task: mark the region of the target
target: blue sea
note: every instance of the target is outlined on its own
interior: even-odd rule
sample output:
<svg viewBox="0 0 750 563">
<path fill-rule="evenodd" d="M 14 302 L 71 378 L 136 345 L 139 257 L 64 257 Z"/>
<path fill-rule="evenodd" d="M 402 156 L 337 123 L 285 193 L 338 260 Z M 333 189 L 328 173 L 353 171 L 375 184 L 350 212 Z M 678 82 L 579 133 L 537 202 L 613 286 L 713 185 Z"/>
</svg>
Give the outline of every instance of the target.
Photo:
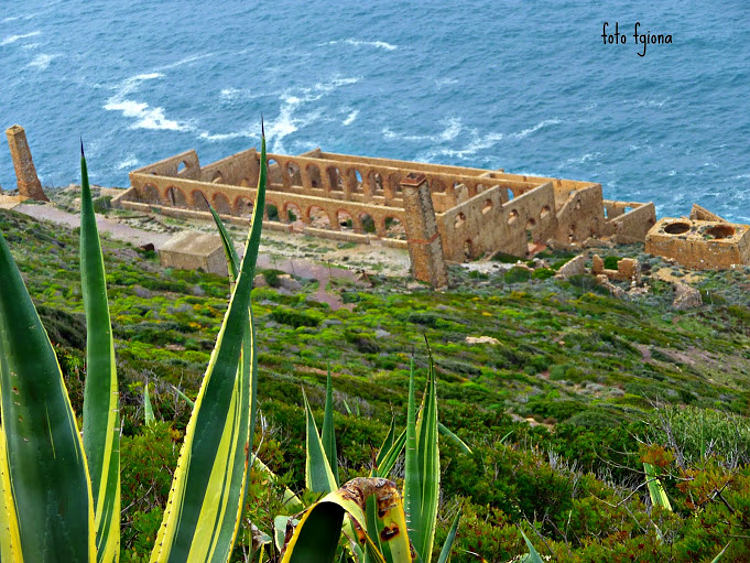
<svg viewBox="0 0 750 563">
<path fill-rule="evenodd" d="M 93 183 L 127 187 L 129 170 L 193 147 L 205 163 L 258 144 L 262 113 L 271 151 L 294 154 L 320 146 L 325 151 L 472 166 L 600 182 L 607 198 L 655 202 L 659 216 L 685 215 L 695 201 L 733 221 L 750 221 L 750 1 L 739 0 L 600 3 L 592 0 L 420 2 L 250 2 L 246 0 L 189 1 L 101 0 L 0 0 L 0 128 L 16 123 L 25 126 L 38 172 L 44 185 L 59 186 L 78 181 L 78 138 L 84 138 Z M 9 190 L 16 186 L 12 166 L 4 141 L 0 147 L 0 185 Z M 672 36 L 669 44 L 643 44 L 633 36 L 636 21 L 641 34 Z M 627 43 L 602 43 L 603 22 L 613 34 L 616 22 Z"/>
</svg>

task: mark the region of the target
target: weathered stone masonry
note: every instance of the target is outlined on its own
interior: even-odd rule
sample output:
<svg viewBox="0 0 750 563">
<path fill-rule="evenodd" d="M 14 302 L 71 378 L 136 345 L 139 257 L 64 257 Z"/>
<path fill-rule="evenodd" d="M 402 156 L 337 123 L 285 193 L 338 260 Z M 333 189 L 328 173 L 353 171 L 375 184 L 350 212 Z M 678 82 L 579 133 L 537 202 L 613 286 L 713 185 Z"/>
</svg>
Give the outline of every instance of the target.
<svg viewBox="0 0 750 563">
<path fill-rule="evenodd" d="M 269 178 L 264 214 L 269 228 L 305 232 L 319 236 L 372 244 L 382 244 L 410 249 L 413 276 L 439 287 L 446 284 L 445 261 L 463 262 L 500 251 L 523 258 L 532 244 L 553 241 L 561 245 L 580 244 L 590 237 L 612 237 L 618 242 L 642 242 L 655 220 L 654 205 L 603 200 L 601 184 L 561 179 L 511 174 L 501 171 L 327 153 L 317 149 L 298 156 L 267 154 Z M 254 148 L 201 167 L 196 151 L 185 152 L 130 173 L 131 187 L 112 202 L 127 208 L 186 217 L 208 217 L 207 200 L 226 220 L 247 223 L 252 212 L 261 157 Z"/>
</svg>

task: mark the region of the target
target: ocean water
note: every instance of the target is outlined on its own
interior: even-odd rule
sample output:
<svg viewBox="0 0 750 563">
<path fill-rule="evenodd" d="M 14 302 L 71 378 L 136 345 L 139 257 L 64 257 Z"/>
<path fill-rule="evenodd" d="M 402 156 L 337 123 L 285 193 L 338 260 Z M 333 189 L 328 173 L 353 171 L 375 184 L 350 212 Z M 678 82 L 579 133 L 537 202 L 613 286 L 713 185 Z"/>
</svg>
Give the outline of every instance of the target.
<svg viewBox="0 0 750 563">
<path fill-rule="evenodd" d="M 750 222 L 750 4 L 745 0 L 685 3 L 679 1 L 602 3 L 586 0 L 433 3 L 277 1 L 260 5 L 242 0 L 148 2 L 144 0 L 0 0 L 0 127 L 18 123 L 25 126 L 38 172 L 45 186 L 78 182 L 78 137 L 85 140 L 92 182 L 125 187 L 129 170 L 193 147 L 205 163 L 258 144 L 262 113 L 271 151 L 294 154 L 320 146 L 326 151 L 491 168 L 601 182 L 606 198 L 656 202 L 658 215 L 685 215 L 696 201 L 733 221 Z M 4 142 L 0 148 L 0 185 L 9 190 L 16 186 L 11 161 Z M 640 33 L 671 34 L 673 43 L 642 46 L 633 36 L 635 22 L 640 22 Z M 602 44 L 603 21 L 625 33 L 627 44 Z"/>
</svg>

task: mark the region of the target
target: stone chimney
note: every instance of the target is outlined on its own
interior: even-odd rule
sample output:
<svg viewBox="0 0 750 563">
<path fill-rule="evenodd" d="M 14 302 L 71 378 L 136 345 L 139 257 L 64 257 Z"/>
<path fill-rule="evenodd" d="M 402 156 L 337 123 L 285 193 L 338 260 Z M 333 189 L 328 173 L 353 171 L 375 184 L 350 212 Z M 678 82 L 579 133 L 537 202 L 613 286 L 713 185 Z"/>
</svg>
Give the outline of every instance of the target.
<svg viewBox="0 0 750 563">
<path fill-rule="evenodd" d="M 411 173 L 399 183 L 402 188 L 405 213 L 405 226 L 411 263 L 412 274 L 415 279 L 429 283 L 435 288 L 445 288 L 448 283 L 441 238 L 439 233 L 431 195 L 427 180 L 423 174 Z"/>
<path fill-rule="evenodd" d="M 6 134 L 16 174 L 18 187 L 19 195 L 42 201 L 49 201 L 43 191 L 34 166 L 29 146 L 26 137 L 24 129 L 19 125 L 14 125 L 6 130 Z"/>
</svg>

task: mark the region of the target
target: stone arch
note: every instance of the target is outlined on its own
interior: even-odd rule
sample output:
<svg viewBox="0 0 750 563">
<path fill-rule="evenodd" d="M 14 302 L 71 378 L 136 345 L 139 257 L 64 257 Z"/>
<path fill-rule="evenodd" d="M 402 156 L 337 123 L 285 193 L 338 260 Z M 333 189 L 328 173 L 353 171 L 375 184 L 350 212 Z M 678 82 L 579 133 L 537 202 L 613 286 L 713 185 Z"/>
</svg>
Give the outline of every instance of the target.
<svg viewBox="0 0 750 563">
<path fill-rule="evenodd" d="M 545 205 L 541 208 L 540 215 L 540 219 L 545 219 L 550 215 L 551 211 L 551 210 L 550 206 L 546 205 Z"/>
<path fill-rule="evenodd" d="M 284 221 L 287 221 L 291 223 L 294 223 L 298 221 L 304 221 L 304 218 L 300 208 L 296 203 L 292 202 L 286 202 L 284 206 L 283 217 Z"/>
<path fill-rule="evenodd" d="M 276 202 L 267 200 L 265 207 L 265 214 L 269 221 L 279 221 L 281 220 L 279 212 L 279 207 Z"/>
<path fill-rule="evenodd" d="M 288 161 L 286 168 L 287 174 L 291 185 L 302 186 L 302 180 L 300 168 L 296 162 L 292 161 Z"/>
<path fill-rule="evenodd" d="M 465 225 L 466 221 L 466 217 L 464 213 L 460 212 L 455 216 L 454 223 L 454 229 L 459 229 L 463 227 Z"/>
<path fill-rule="evenodd" d="M 188 206 L 187 199 L 184 193 L 180 188 L 173 186 L 169 186 L 165 192 L 165 197 L 167 204 L 174 207 L 187 208 Z"/>
<path fill-rule="evenodd" d="M 491 211 L 493 207 L 493 203 L 491 199 L 489 199 L 489 198 L 485 200 L 483 207 L 481 211 L 483 215 L 485 215 Z"/>
<path fill-rule="evenodd" d="M 380 173 L 373 170 L 368 175 L 368 181 L 370 185 L 371 191 L 373 195 L 381 196 L 384 194 L 383 179 Z"/>
<path fill-rule="evenodd" d="M 507 201 L 511 201 L 515 196 L 514 190 L 512 188 L 508 188 L 506 189 L 507 195 Z"/>
<path fill-rule="evenodd" d="M 577 241 L 577 237 L 576 226 L 573 222 L 569 225 L 568 232 L 568 240 L 571 244 L 572 243 Z"/>
<path fill-rule="evenodd" d="M 254 201 L 249 198 L 242 196 L 235 198 L 234 207 L 235 214 L 240 216 L 251 215 L 253 211 L 254 207 Z"/>
<path fill-rule="evenodd" d="M 332 224 L 331 219 L 327 212 L 320 206 L 313 205 L 308 208 L 306 212 L 306 216 L 310 225 L 316 228 L 332 229 Z"/>
<path fill-rule="evenodd" d="M 196 189 L 191 192 L 191 196 L 192 204 L 194 208 L 200 211 L 209 211 L 209 206 L 204 195 L 201 191 Z"/>
<path fill-rule="evenodd" d="M 331 191 L 344 191 L 344 180 L 338 167 L 333 166 L 329 166 L 326 170 Z"/>
<path fill-rule="evenodd" d="M 383 224 L 386 238 L 392 238 L 402 240 L 406 240 L 406 235 L 404 227 L 401 221 L 398 217 L 390 216 L 386 216 L 383 220 Z"/>
<path fill-rule="evenodd" d="M 187 162 L 187 160 L 182 160 L 178 165 L 176 171 L 178 176 L 179 175 L 183 175 L 183 173 L 187 172 L 190 167 L 190 163 Z"/>
<path fill-rule="evenodd" d="M 344 209 L 341 209 L 336 212 L 336 224 L 339 230 L 351 231 L 355 231 L 356 227 L 355 222 L 353 217 L 350 212 Z"/>
<path fill-rule="evenodd" d="M 271 158 L 267 160 L 267 172 L 269 184 L 283 184 L 282 171 L 281 167 L 276 160 Z"/>
<path fill-rule="evenodd" d="M 243 177 L 240 182 L 240 186 L 243 187 L 251 187 L 250 180 L 248 177 Z"/>
<path fill-rule="evenodd" d="M 511 209 L 508 215 L 507 221 L 508 225 L 514 225 L 518 220 L 518 211 L 515 209 Z"/>
<path fill-rule="evenodd" d="M 394 197 L 401 197 L 402 191 L 401 182 L 400 184 L 401 178 L 401 173 L 391 173 L 388 177 L 390 188 L 391 186 L 392 193 Z"/>
<path fill-rule="evenodd" d="M 232 212 L 228 198 L 224 194 L 216 192 L 211 200 L 213 200 L 212 204 L 215 209 L 219 214 L 223 214 L 227 215 L 232 213 Z"/>
<path fill-rule="evenodd" d="M 306 168 L 307 173 L 310 181 L 310 186 L 314 189 L 321 189 L 323 188 L 320 171 L 319 167 L 313 164 L 308 164 Z"/>
<path fill-rule="evenodd" d="M 355 168 L 349 168 L 347 171 L 347 179 L 349 183 L 349 190 L 351 193 L 355 193 L 362 194 L 365 190 L 364 180 L 362 178 L 362 173 Z"/>
<path fill-rule="evenodd" d="M 225 183 L 224 181 L 224 177 L 221 171 L 217 170 L 212 176 L 211 181 L 211 183 L 221 184 Z"/>
<path fill-rule="evenodd" d="M 158 189 L 154 186 L 150 184 L 147 184 L 142 187 L 142 197 L 143 201 L 147 203 L 160 204 L 161 200 Z"/>
<path fill-rule="evenodd" d="M 372 216 L 365 212 L 360 212 L 358 216 L 359 221 L 361 225 L 362 231 L 367 234 L 372 234 L 376 233 L 376 226 Z"/>
</svg>

